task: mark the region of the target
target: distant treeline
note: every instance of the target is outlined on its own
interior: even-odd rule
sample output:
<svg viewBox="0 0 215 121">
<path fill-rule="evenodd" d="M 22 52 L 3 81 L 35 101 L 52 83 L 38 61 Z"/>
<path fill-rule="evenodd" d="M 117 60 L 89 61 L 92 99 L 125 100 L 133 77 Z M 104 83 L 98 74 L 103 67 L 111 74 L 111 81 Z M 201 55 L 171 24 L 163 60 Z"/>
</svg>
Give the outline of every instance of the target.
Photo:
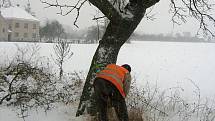
<svg viewBox="0 0 215 121">
<path fill-rule="evenodd" d="M 84 29 L 77 30 L 73 30 L 73 28 L 67 25 L 63 25 L 56 20 L 49 20 L 51 21 L 46 21 L 45 25 L 41 26 L 40 29 L 40 41 L 47 42 L 54 42 L 57 40 L 61 39 L 65 39 L 73 43 L 97 43 L 101 40 L 103 35 L 105 32 L 105 28 L 103 25 L 93 26 L 88 27 Z M 207 39 L 200 38 L 196 36 L 191 36 L 191 33 L 189 32 L 182 32 L 184 33 L 168 34 L 167 35 L 161 34 L 149 34 L 133 33 L 129 40 L 128 39 L 127 43 L 130 43 L 130 41 L 158 41 L 177 42 L 215 42 L 215 40 L 209 39 L 211 40 Z"/>
<path fill-rule="evenodd" d="M 162 41 L 177 42 L 215 42 L 215 41 L 206 41 L 205 39 L 196 37 L 197 36 L 190 36 L 192 35 L 188 32 L 184 32 L 183 34 L 177 33 L 174 35 L 169 35 L 157 34 L 159 35 L 153 34 L 140 34 L 134 33 L 131 37 L 130 39 L 132 40 L 139 41 Z"/>
</svg>

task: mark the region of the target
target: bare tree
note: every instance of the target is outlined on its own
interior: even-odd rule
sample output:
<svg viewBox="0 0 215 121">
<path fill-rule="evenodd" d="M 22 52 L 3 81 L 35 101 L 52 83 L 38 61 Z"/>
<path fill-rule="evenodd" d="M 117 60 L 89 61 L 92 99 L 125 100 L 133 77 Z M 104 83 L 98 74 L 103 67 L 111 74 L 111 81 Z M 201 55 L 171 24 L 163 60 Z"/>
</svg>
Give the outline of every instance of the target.
<svg viewBox="0 0 215 121">
<path fill-rule="evenodd" d="M 80 10 L 84 3 L 88 3 L 88 2 L 98 8 L 110 21 L 103 36 L 95 53 L 87 76 L 85 84 L 80 101 L 80 102 L 76 116 L 82 115 L 86 108 L 88 113 L 94 115 L 96 111 L 94 103 L 95 103 L 94 94 L 92 86 L 95 75 L 97 71 L 103 68 L 110 63 L 116 63 L 118 53 L 122 45 L 127 41 L 138 25 L 142 19 L 146 14 L 146 10 L 152 6 L 159 2 L 159 0 L 98 0 L 79 0 L 75 1 L 73 5 L 69 5 L 61 2 L 57 0 L 55 2 L 51 2 L 44 0 L 40 0 L 45 4 L 49 7 L 58 7 L 60 11 L 58 14 L 65 15 L 69 14 L 71 12 L 75 11 L 77 14 L 74 24 L 77 26 L 76 22 L 78 21 L 79 13 L 80 15 Z M 212 15 L 213 8 L 214 4 L 214 1 L 202 0 L 170 0 L 170 9 L 173 14 L 172 21 L 175 23 L 180 24 L 180 22 L 185 22 L 189 17 L 193 17 L 200 22 L 200 28 L 205 34 L 209 34 L 213 36 L 215 35 L 214 28 L 215 21 Z M 67 8 L 67 11 L 63 11 L 63 8 Z"/>
<path fill-rule="evenodd" d="M 53 47 L 56 57 L 56 59 L 54 61 L 57 65 L 59 68 L 59 80 L 61 80 L 63 75 L 63 63 L 68 59 L 70 59 L 73 54 L 73 52 L 71 52 L 71 47 L 68 42 L 65 41 L 67 40 L 59 40 L 57 44 L 53 46 L 55 47 Z"/>
</svg>

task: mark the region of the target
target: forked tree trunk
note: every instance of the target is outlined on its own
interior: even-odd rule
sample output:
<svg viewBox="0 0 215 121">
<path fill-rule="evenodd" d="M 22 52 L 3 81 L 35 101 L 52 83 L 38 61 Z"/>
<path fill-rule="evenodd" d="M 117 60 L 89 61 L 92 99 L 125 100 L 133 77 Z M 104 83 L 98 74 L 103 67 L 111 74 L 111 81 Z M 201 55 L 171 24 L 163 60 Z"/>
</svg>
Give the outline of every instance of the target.
<svg viewBox="0 0 215 121">
<path fill-rule="evenodd" d="M 89 72 L 88 73 L 87 77 L 82 94 L 76 116 L 82 115 L 86 108 L 88 114 L 95 115 L 97 111 L 96 112 L 96 107 L 94 95 L 93 87 L 92 85 L 97 71 L 103 68 L 108 64 L 112 63 L 116 63 L 118 54 L 121 47 L 128 39 L 135 29 L 140 22 L 145 12 L 145 9 L 143 14 L 141 11 L 141 14 L 137 14 L 136 17 L 131 20 L 128 20 L 124 19 L 120 21 L 114 23 L 112 22 L 109 23 L 105 33 L 102 39 L 99 43 L 99 45 L 94 55 Z"/>
</svg>

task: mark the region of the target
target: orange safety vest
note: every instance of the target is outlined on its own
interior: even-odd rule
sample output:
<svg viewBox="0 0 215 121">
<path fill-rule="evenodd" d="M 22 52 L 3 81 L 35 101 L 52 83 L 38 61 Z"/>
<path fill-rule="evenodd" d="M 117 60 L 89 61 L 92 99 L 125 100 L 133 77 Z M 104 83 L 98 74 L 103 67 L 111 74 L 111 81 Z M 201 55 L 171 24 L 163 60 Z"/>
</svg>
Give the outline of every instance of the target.
<svg viewBox="0 0 215 121">
<path fill-rule="evenodd" d="M 97 73 L 96 77 L 102 78 L 106 80 L 111 82 L 111 83 L 115 85 L 115 86 L 119 91 L 121 95 L 122 95 L 125 99 L 126 95 L 123 89 L 124 78 L 126 73 L 129 73 L 128 70 L 122 67 L 115 64 L 108 64 L 105 69 Z"/>
</svg>

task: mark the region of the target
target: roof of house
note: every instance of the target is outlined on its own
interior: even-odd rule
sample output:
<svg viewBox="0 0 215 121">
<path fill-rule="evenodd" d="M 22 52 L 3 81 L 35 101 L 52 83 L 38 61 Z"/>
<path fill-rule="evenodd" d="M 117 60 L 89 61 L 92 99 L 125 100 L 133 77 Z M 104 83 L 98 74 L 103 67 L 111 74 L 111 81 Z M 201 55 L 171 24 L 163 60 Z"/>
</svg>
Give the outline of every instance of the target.
<svg viewBox="0 0 215 121">
<path fill-rule="evenodd" d="M 7 8 L 2 8 L 1 11 L 2 16 L 6 19 L 19 19 L 33 21 L 39 21 L 39 20 L 21 8 L 19 7 L 9 7 Z"/>
</svg>

